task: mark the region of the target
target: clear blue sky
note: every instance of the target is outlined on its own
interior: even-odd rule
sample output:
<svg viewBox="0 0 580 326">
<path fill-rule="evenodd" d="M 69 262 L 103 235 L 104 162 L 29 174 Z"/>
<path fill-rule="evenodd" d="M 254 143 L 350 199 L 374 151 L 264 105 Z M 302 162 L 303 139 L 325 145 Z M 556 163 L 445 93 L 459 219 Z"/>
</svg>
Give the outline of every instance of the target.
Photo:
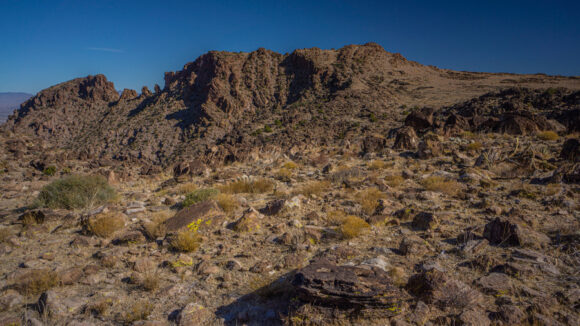
<svg viewBox="0 0 580 326">
<path fill-rule="evenodd" d="M 34 93 L 51 85 L 77 77 L 100 73 L 104 74 L 119 88 L 139 89 L 144 85 L 151 87 L 158 82 L 163 88 L 163 72 L 182 69 L 183 65 L 210 50 L 250 51 L 263 47 L 283 53 L 306 47 L 338 48 L 348 44 L 379 43 L 388 51 L 400 53 L 412 60 L 445 68 L 475 71 L 580 75 L 580 1 L 432 1 L 299 1 L 206 1 L 127 1 L 42 0 L 34 1 L 0 0 L 0 92 L 19 91 Z"/>
</svg>

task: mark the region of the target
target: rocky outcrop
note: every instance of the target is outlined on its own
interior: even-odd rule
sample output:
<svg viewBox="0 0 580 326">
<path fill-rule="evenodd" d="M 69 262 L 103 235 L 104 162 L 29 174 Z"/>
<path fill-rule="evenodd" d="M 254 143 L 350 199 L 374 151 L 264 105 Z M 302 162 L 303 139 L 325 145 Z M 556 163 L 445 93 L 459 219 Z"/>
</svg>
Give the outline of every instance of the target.
<svg viewBox="0 0 580 326">
<path fill-rule="evenodd" d="M 400 123 L 400 112 L 404 107 L 429 100 L 429 108 L 417 109 L 406 117 L 405 125 L 417 133 L 442 129 L 450 133 L 477 130 L 527 134 L 558 127 L 577 130 L 578 92 L 562 89 L 554 91 L 540 91 L 513 89 L 476 98 L 453 107 L 449 106 L 494 89 L 502 75 L 465 73 L 458 73 L 425 66 L 406 60 L 400 55 L 387 52 L 376 43 L 352 45 L 336 50 L 300 49 L 284 55 L 263 49 L 248 53 L 210 52 L 187 64 L 179 71 L 166 73 L 164 88 L 156 86 L 153 94 L 144 86 L 140 96 L 133 90 L 126 90 L 119 96 L 113 84 L 101 75 L 71 80 L 42 91 L 25 103 L 4 125 L 7 130 L 40 138 L 52 146 L 67 149 L 68 154 L 83 159 L 110 160 L 170 166 L 176 162 L 197 159 L 205 163 L 223 163 L 246 160 L 252 152 L 275 148 L 283 152 L 309 145 L 363 144 L 363 152 L 379 152 L 386 147 L 386 140 L 366 136 L 385 135 Z M 570 87 L 580 89 L 580 83 L 572 79 L 542 76 L 555 84 L 564 83 Z M 503 85 L 537 85 L 522 76 L 509 75 L 513 81 Z M 404 142 L 397 142 L 397 148 L 415 150 L 417 145 L 408 136 Z M 457 83 L 464 83 L 467 91 L 457 92 Z M 440 83 L 441 78 L 449 79 L 454 83 Z M 443 105 L 448 106 L 443 113 L 436 109 Z"/>
<path fill-rule="evenodd" d="M 325 259 L 321 258 L 313 262 L 296 273 L 292 283 L 299 294 L 300 299 L 314 304 L 332 306 L 344 309 L 361 308 L 392 308 L 391 312 L 397 312 L 401 302 L 409 298 L 408 294 L 396 287 L 386 272 L 380 268 L 376 267 L 365 268 L 353 266 L 338 266 Z"/>
</svg>

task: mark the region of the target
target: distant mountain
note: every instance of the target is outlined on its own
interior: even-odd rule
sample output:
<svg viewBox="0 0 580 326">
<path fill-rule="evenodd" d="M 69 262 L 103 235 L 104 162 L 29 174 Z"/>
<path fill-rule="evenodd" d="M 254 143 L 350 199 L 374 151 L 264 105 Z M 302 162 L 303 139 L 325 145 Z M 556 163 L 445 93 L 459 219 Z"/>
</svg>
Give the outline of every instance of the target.
<svg viewBox="0 0 580 326">
<path fill-rule="evenodd" d="M 7 92 L 5 93 L 0 93 L 0 123 L 4 122 L 10 114 L 12 114 L 15 109 L 19 108 L 20 104 L 24 102 L 33 96 L 32 94 L 11 92 Z"/>
</svg>

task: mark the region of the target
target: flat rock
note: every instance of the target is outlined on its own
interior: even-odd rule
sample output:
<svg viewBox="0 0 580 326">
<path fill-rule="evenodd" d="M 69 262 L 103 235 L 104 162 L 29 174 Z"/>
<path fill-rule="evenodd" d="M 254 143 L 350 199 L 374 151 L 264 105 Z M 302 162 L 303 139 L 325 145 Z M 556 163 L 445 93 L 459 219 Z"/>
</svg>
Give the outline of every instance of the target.
<svg viewBox="0 0 580 326">
<path fill-rule="evenodd" d="M 298 292 L 301 300 L 316 304 L 329 305 L 344 309 L 351 308 L 370 308 L 374 307 L 393 308 L 385 312 L 397 310 L 401 302 L 408 298 L 408 294 L 396 287 L 386 272 L 380 268 L 374 267 L 369 269 L 352 266 L 339 266 L 321 257 L 309 265 L 299 270 L 295 275 L 292 283 Z"/>
</svg>

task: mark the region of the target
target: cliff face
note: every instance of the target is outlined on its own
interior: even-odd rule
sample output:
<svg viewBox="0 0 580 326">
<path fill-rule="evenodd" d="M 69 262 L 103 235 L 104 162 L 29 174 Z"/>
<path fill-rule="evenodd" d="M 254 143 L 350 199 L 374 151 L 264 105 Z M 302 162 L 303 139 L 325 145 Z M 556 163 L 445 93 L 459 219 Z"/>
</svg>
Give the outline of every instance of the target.
<svg viewBox="0 0 580 326">
<path fill-rule="evenodd" d="M 457 72 L 425 66 L 404 59 L 401 55 L 389 53 L 375 43 L 358 46 L 352 45 L 336 50 L 304 49 L 285 55 L 262 49 L 249 53 L 210 52 L 185 65 L 181 71 L 165 73 L 165 88 L 154 93 L 145 90 L 141 95 L 126 89 L 120 97 L 113 84 L 101 75 L 71 80 L 42 91 L 21 106 L 20 110 L 8 120 L 4 127 L 15 132 L 36 136 L 85 158 L 112 158 L 122 160 L 139 160 L 165 164 L 181 158 L 198 157 L 208 161 L 242 160 L 253 150 L 268 148 L 286 149 L 314 144 L 339 144 L 345 140 L 356 141 L 368 133 L 385 134 L 401 120 L 410 107 L 430 105 L 435 108 L 456 103 L 492 91 L 516 85 L 534 88 L 561 87 L 580 89 L 579 79 L 538 75 L 515 75 Z"/>
</svg>

